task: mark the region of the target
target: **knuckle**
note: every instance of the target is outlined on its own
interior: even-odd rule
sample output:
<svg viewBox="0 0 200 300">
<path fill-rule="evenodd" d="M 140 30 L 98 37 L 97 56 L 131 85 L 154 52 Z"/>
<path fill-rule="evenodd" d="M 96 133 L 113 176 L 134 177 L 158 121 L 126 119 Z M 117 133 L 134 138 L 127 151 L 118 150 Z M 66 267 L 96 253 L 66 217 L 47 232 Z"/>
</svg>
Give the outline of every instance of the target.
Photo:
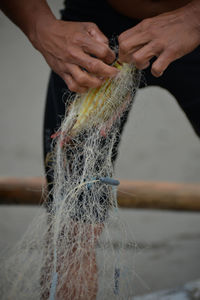
<svg viewBox="0 0 200 300">
<path fill-rule="evenodd" d="M 150 49 L 149 47 L 148 54 L 147 52 L 146 57 L 150 57 L 150 58 L 154 57 L 158 57 L 162 51 L 163 47 L 162 49 L 161 45 L 157 44 L 153 44 L 153 46 L 152 44 Z"/>
<path fill-rule="evenodd" d="M 73 91 L 73 84 L 70 82 L 66 80 L 67 85 L 70 91 Z"/>
<path fill-rule="evenodd" d="M 84 75 L 80 73 L 76 75 L 76 80 L 80 85 L 84 85 L 86 81 L 86 79 Z"/>
<path fill-rule="evenodd" d="M 104 46 L 104 48 L 103 46 L 100 52 L 100 55 L 103 59 L 105 57 L 109 54 L 109 50 L 108 47 Z"/>
<path fill-rule="evenodd" d="M 94 87 L 99 87 L 104 83 L 100 80 L 96 80 L 94 83 Z"/>
<path fill-rule="evenodd" d="M 81 41 L 82 43 L 83 37 L 83 36 L 81 32 L 76 32 L 73 37 L 72 39 L 72 43 L 76 44 L 80 44 Z"/>
<path fill-rule="evenodd" d="M 107 44 L 109 44 L 109 39 L 105 36 L 104 35 L 104 39 Z"/>
<path fill-rule="evenodd" d="M 169 47 L 167 48 L 169 49 L 166 49 L 169 56 L 176 56 L 177 54 L 177 49 L 175 47 L 171 46 Z"/>
<path fill-rule="evenodd" d="M 70 88 L 69 89 L 73 92 L 78 92 L 78 88 L 74 85 Z"/>
<path fill-rule="evenodd" d="M 73 81 L 66 79 L 66 82 L 68 87 L 70 91 L 75 92 L 77 91 L 77 87 L 75 83 Z"/>
<path fill-rule="evenodd" d="M 165 46 L 164 42 L 161 40 L 156 40 L 152 45 L 152 47 L 153 51 L 158 52 L 156 51 L 162 50 Z"/>
<path fill-rule="evenodd" d="M 93 73 L 96 73 L 99 67 L 99 63 L 98 62 L 94 60 L 95 61 L 91 61 L 89 64 L 89 71 Z"/>
<path fill-rule="evenodd" d="M 98 87 L 102 85 L 102 81 L 99 79 L 95 77 L 91 78 L 90 82 L 89 82 L 91 87 Z"/>
<path fill-rule="evenodd" d="M 142 60 L 143 62 L 142 58 L 135 53 L 135 54 L 132 55 L 133 60 L 135 64 L 139 65 L 142 64 Z"/>
<path fill-rule="evenodd" d="M 122 41 L 120 45 L 120 50 L 122 53 L 126 53 L 128 51 L 128 47 L 126 41 Z"/>
</svg>

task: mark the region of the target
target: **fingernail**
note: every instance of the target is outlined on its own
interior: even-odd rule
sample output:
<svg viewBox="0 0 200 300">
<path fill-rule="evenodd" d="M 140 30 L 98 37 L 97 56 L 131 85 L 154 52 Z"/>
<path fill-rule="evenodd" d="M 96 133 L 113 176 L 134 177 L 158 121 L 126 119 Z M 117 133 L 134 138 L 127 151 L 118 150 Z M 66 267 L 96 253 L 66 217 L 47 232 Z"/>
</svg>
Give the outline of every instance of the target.
<svg viewBox="0 0 200 300">
<path fill-rule="evenodd" d="M 156 77 L 159 77 L 163 75 L 163 72 L 157 72 L 153 70 L 152 71 L 152 75 Z"/>
<path fill-rule="evenodd" d="M 159 77 L 163 75 L 163 72 L 159 72 L 161 73 L 156 73 L 156 76 Z"/>
</svg>

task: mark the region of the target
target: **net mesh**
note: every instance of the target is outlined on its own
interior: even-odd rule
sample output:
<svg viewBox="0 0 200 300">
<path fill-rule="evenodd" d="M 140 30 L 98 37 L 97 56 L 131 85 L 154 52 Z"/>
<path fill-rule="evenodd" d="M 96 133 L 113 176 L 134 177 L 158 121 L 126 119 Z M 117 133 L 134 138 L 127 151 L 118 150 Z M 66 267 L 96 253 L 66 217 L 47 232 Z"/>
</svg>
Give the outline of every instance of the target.
<svg viewBox="0 0 200 300">
<path fill-rule="evenodd" d="M 100 88 L 89 90 L 87 94 L 74 96 L 69 100 L 71 104 L 66 111 L 61 127 L 53 136 L 53 151 L 50 156 L 51 164 L 53 164 L 53 188 L 50 192 L 53 202 L 46 201 L 47 210 L 42 208 L 31 224 L 23 237 L 14 248 L 9 256 L 2 265 L 4 275 L 1 281 L 1 299 L 64 299 L 68 300 L 113 299 L 131 299 L 134 293 L 133 284 L 134 271 L 133 263 L 126 259 L 127 242 L 129 238 L 129 234 L 124 223 L 120 219 L 116 197 L 118 181 L 113 178 L 113 161 L 116 154 L 116 146 L 120 139 L 121 124 L 131 107 L 140 79 L 140 74 L 133 65 L 116 63 L 113 65 L 120 70 L 116 78 L 107 80 Z"/>
</svg>

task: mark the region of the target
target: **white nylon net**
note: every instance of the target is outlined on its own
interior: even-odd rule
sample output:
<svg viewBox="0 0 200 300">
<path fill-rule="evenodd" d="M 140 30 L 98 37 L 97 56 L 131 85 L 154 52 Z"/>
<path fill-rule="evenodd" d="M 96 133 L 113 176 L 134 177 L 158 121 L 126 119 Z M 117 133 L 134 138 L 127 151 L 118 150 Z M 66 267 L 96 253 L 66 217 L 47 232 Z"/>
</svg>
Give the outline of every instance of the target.
<svg viewBox="0 0 200 300">
<path fill-rule="evenodd" d="M 121 124 L 124 117 L 130 109 L 140 78 L 140 74 L 132 65 L 115 63 L 115 66 L 120 69 L 119 75 L 115 79 L 107 80 L 101 88 L 89 91 L 86 95 L 76 95 L 67 111 L 60 129 L 54 136 L 54 151 L 48 158 L 53 160 L 54 174 L 54 187 L 52 191 L 53 202 L 46 204 L 48 210 L 42 208 L 40 213 L 33 221 L 23 238 L 16 246 L 3 264 L 4 276 L 1 281 L 1 299 L 50 299 L 65 300 L 116 299 L 131 299 L 134 294 L 134 265 L 126 259 L 126 253 L 127 247 L 134 248 L 129 238 L 125 224 L 119 218 L 116 196 L 118 182 L 113 179 L 113 158 L 116 153 L 115 147 L 119 140 Z"/>
</svg>

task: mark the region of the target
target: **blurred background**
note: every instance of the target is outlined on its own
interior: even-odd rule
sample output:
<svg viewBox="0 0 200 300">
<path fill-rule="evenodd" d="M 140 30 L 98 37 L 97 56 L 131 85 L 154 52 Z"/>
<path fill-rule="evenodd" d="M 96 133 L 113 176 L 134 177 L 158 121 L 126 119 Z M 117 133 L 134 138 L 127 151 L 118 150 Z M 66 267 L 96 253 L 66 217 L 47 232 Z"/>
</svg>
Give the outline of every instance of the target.
<svg viewBox="0 0 200 300">
<path fill-rule="evenodd" d="M 31 45 L 25 36 L 1 12 L 0 19 L 0 28 L 1 44 L 0 53 L 1 69 L 0 80 L 1 84 L 0 97 L 0 176 L 43 176 L 42 143 L 42 130 L 45 99 L 49 72 L 49 68 L 43 58 Z M 146 88 L 139 91 L 123 136 L 116 168 L 116 178 L 151 181 L 163 181 L 193 183 L 200 183 L 200 141 L 193 131 L 188 121 L 176 102 L 168 92 L 159 88 Z M 136 272 L 138 276 L 135 289 L 137 295 L 161 289 L 174 287 L 200 277 L 200 215 L 197 213 L 169 212 L 149 210 L 121 210 L 122 217 L 127 220 L 136 241 L 145 246 L 135 257 Z M 37 207 L 13 206 L 2 206 L 0 208 L 0 244 L 1 250 L 17 241 L 38 209 Z M 62 5 L 62 0 L 52 1 L 48 3 L 58 17 Z"/>
</svg>

